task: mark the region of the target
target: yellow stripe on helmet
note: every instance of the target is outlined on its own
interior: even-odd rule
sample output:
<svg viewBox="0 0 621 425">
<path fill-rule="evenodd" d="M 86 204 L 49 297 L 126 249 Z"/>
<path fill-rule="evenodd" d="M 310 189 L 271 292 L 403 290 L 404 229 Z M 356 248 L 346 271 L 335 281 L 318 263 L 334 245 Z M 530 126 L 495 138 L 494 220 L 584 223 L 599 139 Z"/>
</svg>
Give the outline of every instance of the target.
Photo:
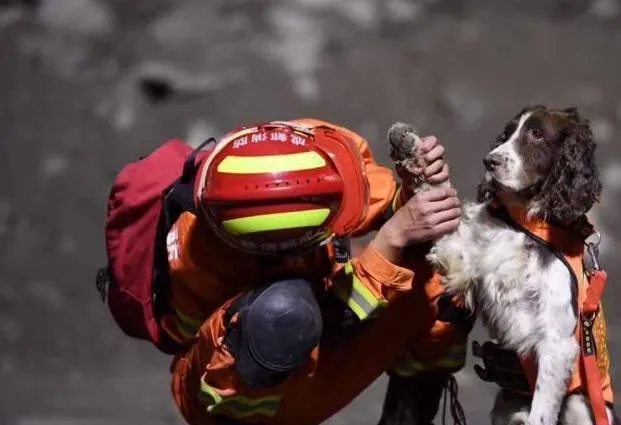
<svg viewBox="0 0 621 425">
<path fill-rule="evenodd" d="M 239 218 L 223 221 L 224 228 L 230 233 L 234 235 L 242 235 L 246 234 L 266 231 L 283 230 L 295 228 L 320 226 L 330 214 L 330 210 L 327 208 L 318 209 L 259 215 Z"/>
<path fill-rule="evenodd" d="M 256 156 L 227 156 L 218 166 L 217 171 L 222 173 L 237 174 L 246 174 L 265 173 L 295 171 L 307 170 L 320 168 L 326 165 L 324 158 L 316 152 L 311 151 L 299 153 L 278 155 Z"/>
</svg>

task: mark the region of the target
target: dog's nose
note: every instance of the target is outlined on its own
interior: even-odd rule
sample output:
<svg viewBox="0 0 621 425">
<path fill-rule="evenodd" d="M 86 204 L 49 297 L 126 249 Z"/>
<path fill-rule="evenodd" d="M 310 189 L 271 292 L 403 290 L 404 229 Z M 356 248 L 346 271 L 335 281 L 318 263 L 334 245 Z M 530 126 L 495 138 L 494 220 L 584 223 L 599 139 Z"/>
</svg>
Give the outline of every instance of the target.
<svg viewBox="0 0 621 425">
<path fill-rule="evenodd" d="M 483 160 L 486 170 L 491 171 L 492 171 L 498 166 L 501 164 L 501 159 L 499 155 L 493 154 L 489 154 L 485 156 Z"/>
</svg>

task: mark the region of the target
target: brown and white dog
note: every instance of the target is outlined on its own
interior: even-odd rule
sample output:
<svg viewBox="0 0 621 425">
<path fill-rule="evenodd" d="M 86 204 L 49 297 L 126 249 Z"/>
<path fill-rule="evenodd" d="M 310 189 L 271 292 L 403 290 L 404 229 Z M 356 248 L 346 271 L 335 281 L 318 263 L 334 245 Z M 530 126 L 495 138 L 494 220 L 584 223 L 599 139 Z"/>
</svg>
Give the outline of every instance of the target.
<svg viewBox="0 0 621 425">
<path fill-rule="evenodd" d="M 576 294 L 572 292 L 572 273 L 561 260 L 544 247 L 490 212 L 490 203 L 497 203 L 521 207 L 526 217 L 535 217 L 545 222 L 573 223 L 583 218 L 597 200 L 602 189 L 594 159 L 595 145 L 589 123 L 573 108 L 561 110 L 549 109 L 543 106 L 526 107 L 508 123 L 484 159 L 486 171 L 479 190 L 477 203 L 465 203 L 462 221 L 458 230 L 437 240 L 427 257 L 442 274 L 447 289 L 455 294 L 463 296 L 467 304 L 476 311 L 493 338 L 503 347 L 520 355 L 534 357 L 537 370 L 536 385 L 532 398 L 516 397 L 501 391 L 492 412 L 492 424 L 557 425 L 594 424 L 587 398 L 580 394 L 567 395 L 568 382 L 575 368 L 579 347 L 575 334 L 577 323 Z M 389 134 L 389 139 L 403 133 L 403 126 L 394 125 Z M 610 425 L 614 423 L 612 410 L 607 407 Z"/>
</svg>

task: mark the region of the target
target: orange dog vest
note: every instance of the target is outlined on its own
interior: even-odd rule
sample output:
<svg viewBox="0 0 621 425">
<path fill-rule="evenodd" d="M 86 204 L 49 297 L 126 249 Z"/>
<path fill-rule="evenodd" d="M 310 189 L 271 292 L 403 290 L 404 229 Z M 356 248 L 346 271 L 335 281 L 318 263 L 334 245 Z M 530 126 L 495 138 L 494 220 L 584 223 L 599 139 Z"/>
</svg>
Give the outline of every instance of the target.
<svg viewBox="0 0 621 425">
<path fill-rule="evenodd" d="M 570 229 L 534 218 L 529 218 L 523 209 L 510 207 L 506 209 L 507 214 L 502 219 L 540 244 L 548 246 L 567 267 L 572 275 L 573 283 L 576 287 L 578 320 L 575 335 L 581 349 L 575 361 L 574 371 L 568 385 L 568 393 L 583 393 L 588 396 L 596 419 L 596 425 L 609 425 L 605 404 L 614 402 L 614 397 L 609 370 L 610 362 L 607 344 L 607 328 L 601 303 L 601 299 L 607 276 L 605 272 L 596 264 L 593 270 L 585 270 L 584 261 L 584 251 L 586 240 L 593 233 L 593 228 L 585 218 L 579 229 Z M 532 392 L 535 385 L 537 373 L 536 359 L 530 357 L 521 359 Z M 496 215 L 504 214 L 497 210 Z"/>
</svg>

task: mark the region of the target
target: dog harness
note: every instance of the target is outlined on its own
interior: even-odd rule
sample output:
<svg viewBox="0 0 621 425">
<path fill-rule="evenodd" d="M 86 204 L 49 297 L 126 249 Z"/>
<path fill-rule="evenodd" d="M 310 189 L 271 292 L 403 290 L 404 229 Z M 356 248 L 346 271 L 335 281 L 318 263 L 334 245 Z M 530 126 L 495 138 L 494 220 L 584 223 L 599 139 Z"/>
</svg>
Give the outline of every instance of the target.
<svg viewBox="0 0 621 425">
<path fill-rule="evenodd" d="M 568 394 L 583 393 L 589 398 L 596 425 L 609 425 L 606 405 L 615 402 L 609 373 L 610 363 L 607 345 L 607 329 L 601 302 L 607 279 L 607 273 L 599 266 L 597 248 L 600 236 L 584 216 L 575 225 L 569 226 L 528 217 L 525 210 L 518 208 L 509 208 L 493 206 L 489 209 L 491 214 L 526 235 L 538 244 L 545 247 L 559 259 L 569 270 L 572 282 L 572 294 L 575 301 L 574 308 L 578 320 L 575 333 L 580 349 L 568 387 Z M 532 356 L 520 359 L 532 394 L 535 388 L 537 372 L 536 359 Z M 584 256 L 585 246 L 591 261 L 590 267 L 585 267 Z"/>
</svg>

